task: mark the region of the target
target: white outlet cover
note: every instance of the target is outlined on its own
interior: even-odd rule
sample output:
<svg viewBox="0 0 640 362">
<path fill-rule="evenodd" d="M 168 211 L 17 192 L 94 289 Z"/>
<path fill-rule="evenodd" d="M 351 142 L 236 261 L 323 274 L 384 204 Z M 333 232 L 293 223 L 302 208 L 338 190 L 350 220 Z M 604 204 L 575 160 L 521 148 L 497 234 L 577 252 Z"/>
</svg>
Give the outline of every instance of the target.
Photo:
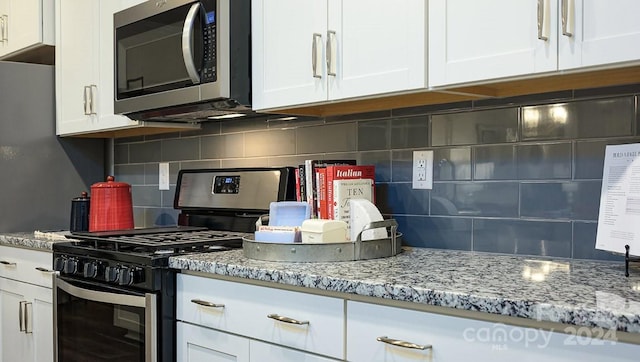
<svg viewBox="0 0 640 362">
<path fill-rule="evenodd" d="M 414 189 L 432 189 L 433 183 L 433 151 L 423 151 L 413 151 L 413 164 L 412 187 Z"/>
<path fill-rule="evenodd" d="M 159 166 L 159 190 L 168 190 L 170 189 L 169 182 L 169 163 L 164 162 L 166 163 L 160 163 Z"/>
</svg>

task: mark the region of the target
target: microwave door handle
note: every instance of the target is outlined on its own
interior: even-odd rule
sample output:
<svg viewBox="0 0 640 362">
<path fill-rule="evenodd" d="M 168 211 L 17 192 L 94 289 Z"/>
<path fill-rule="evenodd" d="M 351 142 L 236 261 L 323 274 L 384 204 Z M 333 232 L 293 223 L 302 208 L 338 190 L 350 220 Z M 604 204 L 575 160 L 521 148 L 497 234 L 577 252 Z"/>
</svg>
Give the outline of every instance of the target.
<svg viewBox="0 0 640 362">
<path fill-rule="evenodd" d="M 193 38 L 193 29 L 196 17 L 200 11 L 201 5 L 199 2 L 192 5 L 188 12 L 183 26 L 182 37 L 182 50 L 183 58 L 188 75 L 194 84 L 200 83 L 200 77 L 196 68 L 193 56 L 192 40 Z"/>
</svg>

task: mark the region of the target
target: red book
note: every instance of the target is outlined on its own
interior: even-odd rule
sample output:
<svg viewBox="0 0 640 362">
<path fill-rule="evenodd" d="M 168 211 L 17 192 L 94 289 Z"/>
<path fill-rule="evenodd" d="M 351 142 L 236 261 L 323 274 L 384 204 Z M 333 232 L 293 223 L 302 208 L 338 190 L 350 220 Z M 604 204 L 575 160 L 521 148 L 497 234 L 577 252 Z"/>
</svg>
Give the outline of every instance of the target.
<svg viewBox="0 0 640 362">
<path fill-rule="evenodd" d="M 304 173 L 305 184 L 306 200 L 309 204 L 311 212 L 311 218 L 317 218 L 319 214 L 318 209 L 317 191 L 318 191 L 316 172 L 318 168 L 325 167 L 331 165 L 356 165 L 356 159 L 336 160 L 310 160 L 305 160 L 304 169 L 301 173 Z M 301 177 L 301 183 L 303 182 Z"/>
<path fill-rule="evenodd" d="M 328 213 L 326 179 L 326 168 L 318 168 L 316 172 L 318 176 L 318 212 L 319 218 L 324 219 L 331 219 Z"/>
<path fill-rule="evenodd" d="M 302 199 L 301 194 L 300 183 L 300 179 L 299 168 L 295 168 L 294 172 L 295 178 L 295 183 L 296 197 L 296 201 L 300 202 Z"/>
<path fill-rule="evenodd" d="M 337 180 L 360 179 L 371 179 L 371 184 L 372 190 L 371 194 L 375 198 L 375 165 L 342 165 L 340 166 L 326 166 L 326 202 L 328 209 L 327 213 L 329 218 L 333 218 L 335 214 L 336 201 L 334 198 L 334 181 Z M 375 199 L 370 201 L 375 203 Z"/>
</svg>

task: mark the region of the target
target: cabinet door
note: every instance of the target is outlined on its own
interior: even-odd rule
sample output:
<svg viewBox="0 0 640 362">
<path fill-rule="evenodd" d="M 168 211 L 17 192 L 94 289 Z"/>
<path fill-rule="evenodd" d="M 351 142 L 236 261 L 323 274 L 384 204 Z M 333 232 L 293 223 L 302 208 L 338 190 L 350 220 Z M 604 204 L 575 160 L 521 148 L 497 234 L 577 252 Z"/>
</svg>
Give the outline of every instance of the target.
<svg viewBox="0 0 640 362">
<path fill-rule="evenodd" d="M 8 53 L 9 46 L 8 42 L 5 38 L 7 37 L 8 33 L 8 19 L 10 7 L 10 0 L 0 0 L 0 57 Z"/>
<path fill-rule="evenodd" d="M 640 11 L 640 2 L 633 0 L 619 0 L 615 1 L 599 0 L 561 0 L 561 13 L 564 7 L 566 14 L 562 13 L 563 19 L 569 19 L 565 26 L 561 24 L 559 39 L 560 54 L 559 63 L 560 69 L 565 69 L 640 60 L 640 34 L 640 23 L 637 16 Z"/>
<path fill-rule="evenodd" d="M 21 283 L 0 277 L 0 320 L 2 321 L 0 325 L 0 342 L 2 353 L 0 362 L 21 361 L 33 361 L 33 345 L 31 340 L 27 338 L 24 331 L 23 316 L 18 310 L 24 310 L 22 303 L 27 300 L 24 291 L 19 287 Z"/>
<path fill-rule="evenodd" d="M 557 69 L 557 30 L 558 8 L 556 0 L 523 0 L 519 1 L 505 0 L 468 1 L 464 0 L 429 0 L 429 86 L 439 86 L 553 71 Z M 540 17 L 541 35 L 537 30 Z M 545 6 L 538 8 L 539 3 Z"/>
<path fill-rule="evenodd" d="M 90 105 L 92 92 L 96 91 L 99 80 L 99 66 L 100 60 L 99 47 L 99 40 L 100 19 L 99 14 L 100 4 L 98 0 L 56 0 L 56 47 L 55 51 L 56 61 L 56 105 L 57 135 L 71 134 L 94 128 L 98 120 L 97 112 L 92 112 Z"/>
<path fill-rule="evenodd" d="M 45 288 L 0 277 L 0 317 L 2 322 L 0 329 L 0 361 L 5 362 L 14 361 L 37 362 L 48 362 L 53 361 L 53 313 L 51 288 Z"/>
<path fill-rule="evenodd" d="M 230 361 L 243 362 L 249 362 L 249 339 L 210 329 L 181 322 L 177 322 L 177 360 L 184 362 L 226 362 Z"/>
<path fill-rule="evenodd" d="M 327 99 L 327 85 L 326 66 L 324 50 L 327 32 L 327 8 L 326 1 L 310 0 L 282 0 L 276 1 L 252 0 L 252 105 L 254 109 L 266 109 L 322 101 Z M 316 71 L 314 75 L 314 63 Z"/>
<path fill-rule="evenodd" d="M 272 361 L 285 362 L 327 362 L 336 361 L 338 360 L 331 359 L 316 355 L 309 354 L 298 350 L 294 350 L 271 344 L 253 340 L 250 340 L 250 354 L 252 362 Z"/>
<path fill-rule="evenodd" d="M 417 89 L 426 87 L 426 2 L 421 0 L 403 0 L 390 2 L 383 0 L 329 0 L 328 19 L 328 29 L 326 47 L 328 67 L 333 69 L 328 70 L 329 90 L 329 99 L 333 100 L 398 91 Z"/>
<path fill-rule="evenodd" d="M 32 332 L 33 344 L 34 362 L 53 362 L 54 341 L 53 330 L 53 315 L 52 290 L 48 288 L 29 286 L 30 292 L 30 300 L 32 304 L 27 306 L 28 315 L 30 319 L 28 323 Z"/>
<path fill-rule="evenodd" d="M 347 307 L 347 360 L 355 362 L 360 361 L 427 361 L 434 362 L 483 360 L 501 362 L 528 362 L 547 361 L 551 362 L 576 361 L 637 361 L 640 346 L 614 341 L 588 338 L 600 333 L 591 329 L 574 326 L 567 326 L 563 332 L 573 332 L 568 334 L 533 328 L 518 327 L 463 318 L 349 301 Z M 383 337 L 410 343 L 404 346 L 388 344 L 378 340 Z M 414 348 L 418 345 L 432 347 L 423 350 Z M 609 337 L 615 337 L 615 333 L 611 332 Z"/>
</svg>

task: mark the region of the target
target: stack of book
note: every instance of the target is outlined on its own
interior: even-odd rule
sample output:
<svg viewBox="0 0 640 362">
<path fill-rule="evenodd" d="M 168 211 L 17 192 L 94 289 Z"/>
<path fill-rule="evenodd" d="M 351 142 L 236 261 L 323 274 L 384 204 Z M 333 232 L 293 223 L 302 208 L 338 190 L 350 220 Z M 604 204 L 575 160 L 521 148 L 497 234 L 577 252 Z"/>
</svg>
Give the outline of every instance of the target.
<svg viewBox="0 0 640 362">
<path fill-rule="evenodd" d="M 342 220 L 349 224 L 349 199 L 367 199 L 375 204 L 375 165 L 357 165 L 355 160 L 347 159 L 345 160 L 306 160 L 304 164 L 299 166 L 296 171 L 296 184 L 297 200 L 307 202 L 310 208 L 311 218 Z"/>
</svg>

